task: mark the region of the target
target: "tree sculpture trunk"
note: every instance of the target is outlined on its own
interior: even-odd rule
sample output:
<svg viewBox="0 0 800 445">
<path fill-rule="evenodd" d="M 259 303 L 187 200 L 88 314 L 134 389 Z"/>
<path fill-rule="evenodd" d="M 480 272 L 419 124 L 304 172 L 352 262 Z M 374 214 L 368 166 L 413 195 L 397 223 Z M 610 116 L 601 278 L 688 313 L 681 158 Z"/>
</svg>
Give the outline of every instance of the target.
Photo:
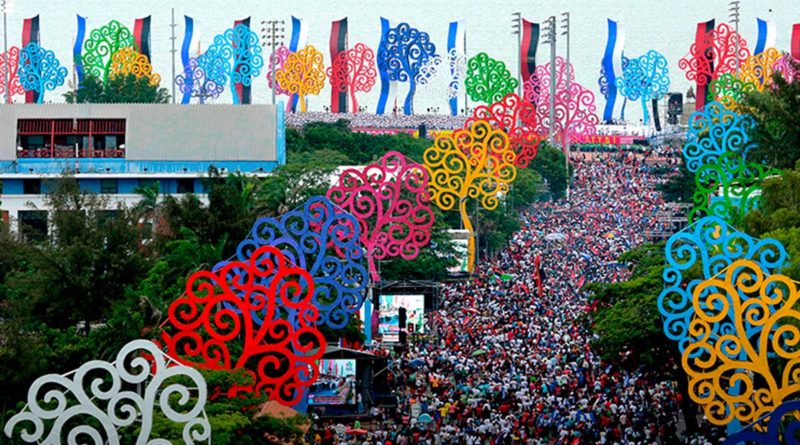
<svg viewBox="0 0 800 445">
<path fill-rule="evenodd" d="M 475 238 L 472 224 L 469 218 L 467 210 L 467 199 L 461 198 L 459 205 L 459 211 L 465 228 L 470 234 L 468 242 L 468 257 L 467 270 L 470 274 L 473 272 L 475 261 L 475 252 L 476 248 L 475 243 Z"/>
<path fill-rule="evenodd" d="M 409 91 L 406 98 L 404 106 L 404 111 L 406 115 L 413 115 L 413 100 L 416 88 L 416 84 L 413 76 L 409 76 Z"/>
</svg>

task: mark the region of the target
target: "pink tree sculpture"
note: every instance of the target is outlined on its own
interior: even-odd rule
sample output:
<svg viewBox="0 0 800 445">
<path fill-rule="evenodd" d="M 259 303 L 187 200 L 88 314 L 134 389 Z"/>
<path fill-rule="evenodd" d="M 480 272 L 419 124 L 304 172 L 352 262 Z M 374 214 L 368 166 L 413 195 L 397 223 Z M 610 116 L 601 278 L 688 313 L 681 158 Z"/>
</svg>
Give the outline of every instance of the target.
<svg viewBox="0 0 800 445">
<path fill-rule="evenodd" d="M 332 202 L 351 214 L 359 221 L 361 232 L 360 239 L 366 253 L 371 279 L 376 282 L 380 281 L 374 261 L 392 257 L 400 257 L 405 260 L 413 260 L 430 240 L 430 229 L 435 221 L 428 192 L 429 174 L 422 165 L 409 161 L 403 154 L 392 151 L 386 153 L 378 163 L 368 165 L 362 169 L 346 169 L 340 176 L 336 185 L 329 189 L 327 196 Z"/>
<path fill-rule="evenodd" d="M 285 95 L 289 96 L 291 93 L 287 90 L 281 88 L 279 84 L 275 81 L 272 69 L 273 65 L 276 72 L 282 70 L 287 57 L 291 52 L 288 47 L 282 45 L 276 48 L 274 52 L 270 55 L 269 64 L 266 76 L 269 87 L 275 89 L 275 93 L 279 95 Z"/>
<path fill-rule="evenodd" d="M 689 52 L 685 57 L 679 60 L 679 67 L 686 72 L 686 78 L 691 81 L 695 81 L 699 87 L 707 85 L 724 73 L 737 73 L 737 39 L 738 41 L 738 60 L 741 65 L 748 59 L 751 53 L 747 46 L 746 40 L 736 33 L 732 27 L 725 23 L 720 23 L 717 27 L 706 34 L 702 42 L 696 42 L 691 45 Z"/>
<path fill-rule="evenodd" d="M 800 77 L 800 71 L 797 66 L 800 66 L 800 60 L 796 59 L 790 54 L 784 54 L 776 60 L 772 68 L 774 72 L 779 72 L 789 84 Z"/>
<path fill-rule="evenodd" d="M 574 80 L 574 68 L 561 57 L 557 57 L 556 62 L 554 130 L 558 141 L 565 141 L 567 136 L 572 136 L 595 134 L 599 119 L 597 115 L 594 94 Z M 549 63 L 538 67 L 524 85 L 525 100 L 535 104 L 537 112 L 536 132 L 540 134 L 548 134 L 550 122 L 550 90 L 551 80 L 550 71 L 551 67 Z"/>
<path fill-rule="evenodd" d="M 20 53 L 19 47 L 11 46 L 6 54 L 0 53 L 0 94 L 6 95 L 5 77 L 8 72 L 8 79 L 9 91 L 7 97 L 7 102 L 12 104 L 14 95 L 24 95 L 25 91 L 19 80 L 18 72 Z"/>
<path fill-rule="evenodd" d="M 468 128 L 480 119 L 489 122 L 493 128 L 503 131 L 508 135 L 510 148 L 516 153 L 515 164 L 518 168 L 526 168 L 535 157 L 538 151 L 538 147 L 542 139 L 541 135 L 537 132 L 536 107 L 530 102 L 513 93 L 509 93 L 499 101 L 487 106 L 483 105 L 476 107 L 472 117 L 468 118 L 463 127 Z"/>
<path fill-rule="evenodd" d="M 339 53 L 327 69 L 326 73 L 332 88 L 340 93 L 349 92 L 354 114 L 359 110 L 355 92 L 369 92 L 375 84 L 377 74 L 374 51 L 363 43 L 357 43 L 354 47 Z"/>
</svg>

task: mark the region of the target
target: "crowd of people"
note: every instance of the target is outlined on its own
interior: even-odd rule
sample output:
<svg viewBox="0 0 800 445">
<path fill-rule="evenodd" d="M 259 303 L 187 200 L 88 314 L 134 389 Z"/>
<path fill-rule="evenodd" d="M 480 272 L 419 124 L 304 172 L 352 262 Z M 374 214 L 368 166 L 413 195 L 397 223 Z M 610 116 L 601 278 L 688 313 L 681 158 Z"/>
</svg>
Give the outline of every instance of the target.
<svg viewBox="0 0 800 445">
<path fill-rule="evenodd" d="M 367 437 L 344 439 L 344 443 L 396 445 L 415 444 L 570 444 L 710 444 L 719 437 L 684 437 L 676 383 L 651 370 L 622 371 L 603 361 L 591 348 L 593 334 L 581 320 L 590 313 L 590 304 L 581 288 L 586 282 L 612 282 L 626 279 L 629 269 L 615 261 L 621 253 L 645 241 L 643 233 L 655 223 L 655 215 L 664 204 L 655 186 L 661 176 L 652 173 L 660 166 L 623 153 L 604 153 L 591 156 L 576 155 L 573 188 L 569 201 L 539 204 L 521 216 L 524 228 L 516 233 L 505 252 L 481 265 L 476 279 L 447 285 L 440 299 L 440 309 L 428 315 L 430 340 L 414 343 L 390 376 L 399 402 L 395 411 L 379 412 L 380 426 Z M 503 274 L 514 277 L 508 281 L 497 278 Z"/>
</svg>

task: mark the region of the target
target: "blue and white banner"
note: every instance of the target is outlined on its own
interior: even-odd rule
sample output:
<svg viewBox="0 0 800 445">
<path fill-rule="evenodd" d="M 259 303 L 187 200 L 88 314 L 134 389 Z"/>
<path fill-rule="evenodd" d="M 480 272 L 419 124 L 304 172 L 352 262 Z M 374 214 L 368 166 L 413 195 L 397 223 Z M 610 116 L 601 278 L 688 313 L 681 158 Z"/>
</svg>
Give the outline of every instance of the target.
<svg viewBox="0 0 800 445">
<path fill-rule="evenodd" d="M 463 21 L 454 21 L 449 24 L 447 47 L 447 61 L 450 65 L 451 78 L 449 91 L 449 104 L 451 113 L 454 117 L 458 114 L 459 106 L 459 97 L 464 97 L 460 94 L 459 85 L 463 85 L 464 80 L 463 73 L 459 73 L 459 68 L 458 64 L 459 58 L 466 56 L 465 51 L 465 27 Z M 461 103 L 466 107 L 463 98 Z"/>
<path fill-rule="evenodd" d="M 184 37 L 181 50 L 181 59 L 183 66 L 185 72 L 191 72 L 189 58 L 190 60 L 190 50 L 192 46 L 192 42 L 194 37 L 194 23 L 193 18 L 184 15 L 185 23 Z M 191 95 L 193 76 L 191 75 L 184 76 L 187 87 L 182 97 L 181 104 L 189 104 L 191 99 Z"/>
<path fill-rule="evenodd" d="M 378 69 L 381 85 L 379 99 L 376 110 L 376 114 L 380 115 L 384 114 L 386 105 L 389 99 L 390 91 L 394 83 L 389 80 L 389 76 L 385 69 L 382 68 L 379 58 L 380 51 L 384 44 L 386 35 L 390 27 L 390 21 L 382 16 L 380 19 L 381 23 L 381 35 L 379 44 L 376 53 L 376 58 L 378 61 Z"/>
<path fill-rule="evenodd" d="M 606 123 L 611 122 L 616 101 L 617 95 L 616 79 L 622 75 L 622 55 L 624 47 L 625 35 L 624 30 L 619 26 L 618 22 L 608 19 L 608 38 L 606 48 L 602 61 L 602 65 L 606 79 L 608 91 L 608 95 L 604 112 L 603 119 Z"/>
<path fill-rule="evenodd" d="M 758 36 L 754 53 L 756 55 L 762 53 L 768 48 L 775 47 L 776 39 L 776 28 L 774 23 L 757 18 Z"/>
<path fill-rule="evenodd" d="M 86 29 L 86 18 L 79 15 L 77 15 L 77 31 L 76 38 L 73 50 L 73 62 L 78 78 L 79 84 L 84 79 L 84 73 L 82 63 L 82 47 L 85 39 Z"/>
<path fill-rule="evenodd" d="M 308 33 L 307 26 L 305 21 L 292 16 L 291 19 L 292 26 L 291 27 L 291 36 L 289 46 L 289 50 L 292 52 L 296 52 L 306 46 Z M 287 104 L 287 111 L 295 112 L 298 104 L 298 94 L 292 94 Z"/>
</svg>

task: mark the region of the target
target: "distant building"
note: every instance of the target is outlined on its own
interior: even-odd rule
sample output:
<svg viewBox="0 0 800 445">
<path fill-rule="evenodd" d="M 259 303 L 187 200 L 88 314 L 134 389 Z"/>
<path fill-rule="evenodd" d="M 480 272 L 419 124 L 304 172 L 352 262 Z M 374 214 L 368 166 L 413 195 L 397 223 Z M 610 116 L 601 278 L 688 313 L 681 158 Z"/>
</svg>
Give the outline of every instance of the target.
<svg viewBox="0 0 800 445">
<path fill-rule="evenodd" d="M 47 230 L 47 211 L 43 200 L 48 180 L 69 173 L 77 178 L 82 190 L 109 195 L 109 204 L 115 206 L 119 202 L 133 204 L 140 199 L 134 190 L 157 181 L 163 194 L 204 193 L 200 179 L 213 165 L 223 173 L 236 172 L 251 175 L 264 175 L 285 162 L 286 153 L 283 111 L 281 105 L 196 105 L 104 104 L 40 104 L 36 105 L 0 105 L 0 180 L 2 187 L 0 198 L 0 215 L 15 231 L 22 223 L 41 230 Z"/>
</svg>

